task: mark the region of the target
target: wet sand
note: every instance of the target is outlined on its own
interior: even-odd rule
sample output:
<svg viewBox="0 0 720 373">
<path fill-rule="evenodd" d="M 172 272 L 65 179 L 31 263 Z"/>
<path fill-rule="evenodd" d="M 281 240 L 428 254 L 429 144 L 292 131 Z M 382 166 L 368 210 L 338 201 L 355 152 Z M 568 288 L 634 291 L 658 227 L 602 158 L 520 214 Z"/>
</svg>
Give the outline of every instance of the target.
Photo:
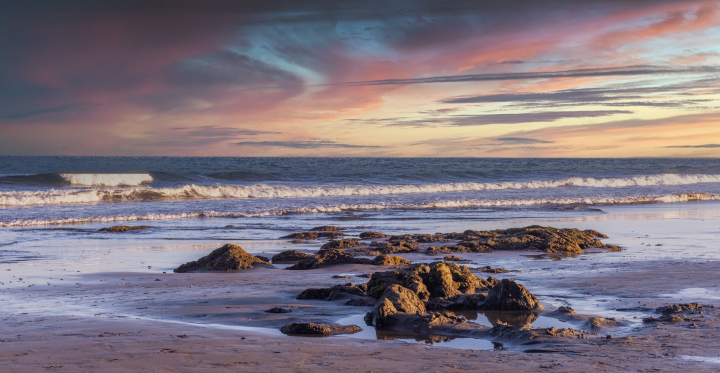
<svg viewBox="0 0 720 373">
<path fill-rule="evenodd" d="M 462 370 L 503 371 L 683 371 L 711 372 L 720 370 L 720 310 L 706 307 L 701 314 L 686 314 L 686 320 L 669 323 L 642 323 L 643 317 L 658 316 L 654 308 L 680 302 L 712 304 L 720 299 L 720 261 L 713 242 L 719 229 L 718 204 L 703 204 L 696 211 L 648 208 L 640 215 L 619 209 L 595 220 L 544 223 L 602 231 L 611 237 L 602 242 L 624 246 L 623 253 L 597 252 L 559 260 L 537 252 L 457 253 L 481 266 L 490 265 L 519 271 L 493 277 L 516 279 L 538 297 L 548 311 L 539 313 L 543 322 L 564 321 L 550 312 L 560 306 L 571 306 L 581 315 L 618 319 L 618 325 L 589 330 L 585 320 L 563 320 L 576 329 L 587 330 L 587 338 L 568 337 L 542 338 L 542 343 L 524 339 L 477 334 L 476 338 L 459 338 L 429 345 L 406 335 L 373 334 L 373 328 L 361 324 L 365 334 L 319 338 L 281 335 L 278 327 L 296 321 L 333 323 L 365 314 L 370 308 L 343 305 L 345 301 L 297 300 L 296 295 L 306 288 L 368 281 L 354 275 L 387 269 L 369 265 L 345 265 L 305 271 L 259 268 L 229 273 L 111 272 L 73 273 L 55 271 L 23 277 L 21 265 L 3 271 L 0 360 L 4 370 L 16 372 L 53 370 L 62 371 L 311 371 L 324 370 L 366 371 L 458 371 Z M 286 314 L 271 314 L 263 311 L 274 306 L 289 307 L 294 311 Z M 400 254 L 410 260 L 433 260 L 422 254 Z M 491 327 L 482 315 L 476 315 L 475 322 Z M 290 244 L 278 240 L 277 250 L 283 250 Z M 492 341 L 502 343 L 503 349 L 493 349 Z M 338 274 L 349 275 L 348 279 L 331 278 Z M 530 225 L 516 222 L 505 222 L 514 226 Z M 612 339 L 599 338 L 611 334 Z"/>
</svg>

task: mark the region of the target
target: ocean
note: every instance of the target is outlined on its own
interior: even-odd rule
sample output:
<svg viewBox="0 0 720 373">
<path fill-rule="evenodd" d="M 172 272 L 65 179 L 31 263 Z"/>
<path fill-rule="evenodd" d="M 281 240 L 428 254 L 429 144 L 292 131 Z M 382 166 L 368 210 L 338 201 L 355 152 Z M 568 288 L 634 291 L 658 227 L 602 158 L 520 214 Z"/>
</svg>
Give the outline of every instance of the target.
<svg viewBox="0 0 720 373">
<path fill-rule="evenodd" d="M 216 158 L 194 157 L 0 157 L 0 227 L 59 226 L 74 224 L 169 221 L 181 226 L 198 219 L 225 219 L 235 225 L 266 223 L 273 217 L 314 215 L 350 220 L 408 218 L 438 218 L 510 219 L 530 215 L 594 214 L 601 205 L 684 202 L 720 199 L 720 159 L 487 159 L 465 158 Z"/>
</svg>

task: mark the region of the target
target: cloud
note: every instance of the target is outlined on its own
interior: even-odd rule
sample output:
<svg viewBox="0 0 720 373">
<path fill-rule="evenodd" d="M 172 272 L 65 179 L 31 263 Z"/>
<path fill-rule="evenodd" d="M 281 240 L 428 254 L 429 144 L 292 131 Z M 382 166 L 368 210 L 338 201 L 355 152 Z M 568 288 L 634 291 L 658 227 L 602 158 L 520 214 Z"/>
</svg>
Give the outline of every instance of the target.
<svg viewBox="0 0 720 373">
<path fill-rule="evenodd" d="M 502 138 L 497 138 L 494 140 L 507 144 L 545 144 L 554 143 L 554 141 L 548 141 L 536 139 L 529 138 L 511 137 L 504 137 Z"/>
<path fill-rule="evenodd" d="M 364 119 L 348 119 L 347 121 L 352 123 L 378 125 L 389 127 L 416 127 L 467 126 L 475 126 L 499 124 L 514 124 L 548 122 L 554 122 L 563 119 L 592 118 L 616 115 L 619 114 L 632 114 L 632 111 L 622 110 L 597 110 L 595 111 L 557 111 L 514 113 L 484 114 L 478 115 L 460 115 L 448 116 L 439 118 L 415 119 L 404 117 L 362 120 Z"/>
<path fill-rule="evenodd" d="M 57 114 L 73 112 L 82 111 L 90 109 L 97 105 L 82 103 L 77 103 L 73 104 L 69 104 L 51 108 L 30 110 L 31 111 L 18 112 L 6 115 L 1 117 L 2 119 L 21 120 L 38 116 L 49 114 Z"/>
<path fill-rule="evenodd" d="M 473 74 L 429 77 L 406 79 L 389 79 L 336 83 L 332 85 L 360 86 L 373 85 L 403 85 L 437 83 L 446 83 L 492 81 L 523 80 L 598 77 L 626 77 L 656 75 L 702 74 L 707 74 L 720 72 L 720 68 L 716 66 L 699 66 L 683 67 L 640 65 L 608 68 L 594 68 L 539 72 L 525 72 L 490 74 Z"/>
<path fill-rule="evenodd" d="M 720 144 L 704 144 L 702 145 L 684 145 L 668 146 L 663 147 L 665 148 L 720 148 Z"/>
<path fill-rule="evenodd" d="M 380 146 L 368 145 L 360 145 L 339 143 L 329 140 L 315 139 L 317 140 L 299 141 L 246 141 L 236 142 L 235 145 L 246 146 L 260 146 L 277 147 L 301 149 L 330 148 L 377 148 Z"/>
</svg>

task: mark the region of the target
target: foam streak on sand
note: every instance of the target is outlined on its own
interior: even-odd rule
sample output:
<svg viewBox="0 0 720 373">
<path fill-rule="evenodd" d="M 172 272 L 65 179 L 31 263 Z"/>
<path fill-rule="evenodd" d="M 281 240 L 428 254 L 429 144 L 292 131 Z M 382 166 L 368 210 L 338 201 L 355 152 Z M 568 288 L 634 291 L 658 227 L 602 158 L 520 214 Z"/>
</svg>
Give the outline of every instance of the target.
<svg viewBox="0 0 720 373">
<path fill-rule="evenodd" d="M 169 220 L 195 218 L 244 218 L 265 216 L 310 213 L 326 213 L 396 209 L 408 210 L 486 207 L 500 207 L 548 205 L 604 205 L 650 203 L 665 203 L 699 201 L 720 200 L 720 194 L 688 193 L 682 194 L 623 198 L 600 197 L 596 198 L 550 198 L 506 200 L 453 200 L 424 203 L 341 204 L 335 205 L 302 207 L 272 210 L 247 212 L 231 212 L 201 211 L 163 214 L 142 214 L 86 217 L 81 217 L 58 219 L 39 219 L 0 221 L 0 227 L 8 227 L 75 224 L 82 223 L 128 221 Z"/>
<path fill-rule="evenodd" d="M 611 188 L 699 184 L 704 183 L 720 183 L 720 175 L 679 175 L 670 174 L 625 178 L 606 178 L 602 179 L 574 177 L 551 181 L 508 182 L 492 183 L 462 183 L 403 185 L 374 185 L 291 187 L 287 186 L 258 184 L 251 186 L 240 186 L 222 185 L 214 186 L 186 185 L 174 188 L 84 189 L 56 189 L 41 191 L 16 191 L 0 193 L 0 206 L 60 205 L 62 204 L 162 200 L 205 199 L 291 198 L 303 198 L 435 193 L 524 189 L 540 189 L 574 187 L 599 188 Z M 111 184 L 122 185 L 146 183 L 152 181 L 151 175 L 129 175 L 67 174 L 62 177 L 67 177 L 74 183 L 87 183 L 91 185 Z"/>
</svg>

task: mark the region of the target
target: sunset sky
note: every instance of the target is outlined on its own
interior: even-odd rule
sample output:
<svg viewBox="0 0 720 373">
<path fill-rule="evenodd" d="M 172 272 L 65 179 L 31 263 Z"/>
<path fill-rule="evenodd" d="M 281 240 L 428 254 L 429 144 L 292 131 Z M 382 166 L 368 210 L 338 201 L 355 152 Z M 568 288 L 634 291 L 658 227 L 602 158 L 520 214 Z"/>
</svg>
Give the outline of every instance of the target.
<svg viewBox="0 0 720 373">
<path fill-rule="evenodd" d="M 0 1 L 0 155 L 334 156 L 587 157 L 720 157 L 720 1 L 585 1 L 581 0 L 467 1 L 212 0 L 194 1 Z"/>
</svg>

